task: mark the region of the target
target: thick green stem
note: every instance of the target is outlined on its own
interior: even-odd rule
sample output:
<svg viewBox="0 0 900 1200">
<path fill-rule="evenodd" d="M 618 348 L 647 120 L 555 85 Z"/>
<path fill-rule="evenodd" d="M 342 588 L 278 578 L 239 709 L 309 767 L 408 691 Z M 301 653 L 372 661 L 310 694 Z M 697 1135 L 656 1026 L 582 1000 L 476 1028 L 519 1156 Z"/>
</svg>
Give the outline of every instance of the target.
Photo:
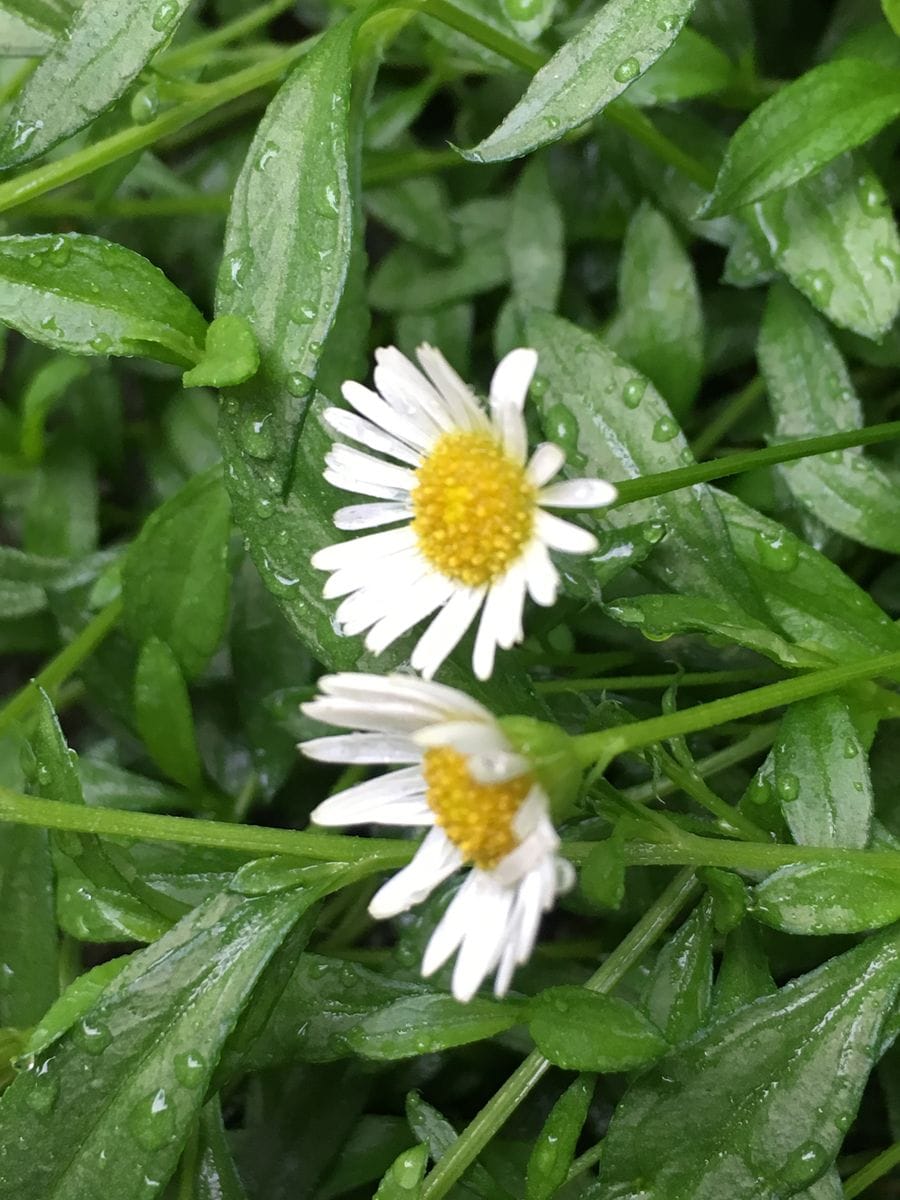
<svg viewBox="0 0 900 1200">
<path fill-rule="evenodd" d="M 560 694 L 579 693 L 606 690 L 620 690 L 625 691 L 655 689 L 665 689 L 673 685 L 681 687 L 698 687 L 747 682 L 756 682 L 771 678 L 773 672 L 757 669 L 730 670 L 687 673 L 670 672 L 656 675 L 612 676 L 590 679 L 537 680 L 533 686 L 537 692 L 543 694 Z"/>
<path fill-rule="evenodd" d="M 16 721 L 26 716 L 38 697 L 38 687 L 51 692 L 65 681 L 97 647 L 112 630 L 119 618 L 122 607 L 121 600 L 117 598 L 101 610 L 84 628 L 71 643 L 66 646 L 27 684 L 16 693 L 0 710 L 0 732 Z"/>
<path fill-rule="evenodd" d="M 625 860 L 629 865 L 715 867 L 738 870 L 771 872 L 782 867 L 803 863 L 845 865 L 900 873 L 900 851 L 857 849 L 834 847 L 801 846 L 768 842 L 742 842 L 700 837 L 683 832 L 678 842 L 627 842 L 624 847 Z M 591 843 L 570 843 L 565 846 L 566 855 L 574 861 L 582 861 L 595 846 Z"/>
<path fill-rule="evenodd" d="M 620 753 L 641 748 L 670 738 L 711 728 L 726 722 L 744 718 L 804 699 L 836 690 L 851 683 L 894 674 L 900 670 L 900 653 L 895 652 L 858 661 L 843 666 L 820 670 L 696 706 L 676 713 L 580 736 L 573 739 L 576 752 L 584 765 L 606 764 Z"/>
<path fill-rule="evenodd" d="M 441 1200 L 474 1161 L 550 1067 L 549 1063 L 538 1051 L 533 1051 L 454 1142 L 424 1181 L 419 1200 Z M 613 988 L 661 935 L 675 917 L 697 894 L 698 886 L 692 872 L 682 872 L 665 890 L 586 984 L 593 991 L 608 992 Z"/>
<path fill-rule="evenodd" d="M 900 1164 L 900 1140 L 874 1158 L 858 1171 L 847 1179 L 844 1184 L 844 1192 L 845 1200 L 851 1200 L 862 1193 L 872 1184 L 886 1175 Z"/>
</svg>

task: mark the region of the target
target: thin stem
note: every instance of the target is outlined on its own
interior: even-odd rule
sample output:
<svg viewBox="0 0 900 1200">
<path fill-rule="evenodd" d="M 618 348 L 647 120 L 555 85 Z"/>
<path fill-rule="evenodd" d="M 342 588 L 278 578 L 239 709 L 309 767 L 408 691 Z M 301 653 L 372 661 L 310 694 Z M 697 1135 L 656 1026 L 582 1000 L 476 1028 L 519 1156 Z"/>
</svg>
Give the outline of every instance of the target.
<svg viewBox="0 0 900 1200">
<path fill-rule="evenodd" d="M 50 692 L 62 684 L 100 644 L 115 626 L 122 610 L 122 600 L 118 597 L 97 613 L 72 642 L 66 646 L 30 681 L 15 694 L 0 710 L 0 731 L 27 715 L 38 697 L 38 687 Z"/>
<path fill-rule="evenodd" d="M 800 676 L 696 706 L 679 712 L 594 733 L 584 734 L 572 739 L 576 752 L 585 766 L 595 763 L 607 763 L 622 752 L 641 748 L 673 737 L 714 727 L 722 723 L 750 716 L 803 699 L 836 690 L 850 683 L 890 675 L 900 670 L 900 653 L 895 652 L 869 658 L 842 666 L 809 672 Z"/>
<path fill-rule="evenodd" d="M 678 841 L 656 842 L 631 841 L 624 844 L 625 860 L 629 865 L 711 867 L 751 871 L 771 871 L 800 863 L 846 865 L 900 873 L 900 851 L 793 845 L 768 842 L 746 842 L 700 837 L 683 832 Z M 595 843 L 568 843 L 565 847 L 566 856 L 576 862 L 582 861 L 595 847 Z"/>
<path fill-rule="evenodd" d="M 603 1143 L 601 1140 L 573 1161 L 566 1177 L 565 1183 L 567 1184 L 598 1163 L 602 1157 Z"/>
<path fill-rule="evenodd" d="M 822 454 L 833 450 L 875 444 L 900 438 L 900 420 L 860 429 L 844 431 L 831 435 L 785 442 L 753 451 L 741 452 L 690 466 L 617 482 L 618 496 L 615 507 L 662 494 L 699 483 L 725 477 L 755 469 Z"/>
<path fill-rule="evenodd" d="M 548 56 L 525 43 L 500 32 L 471 14 L 457 8 L 446 0 L 400 0 L 393 7 L 408 9 L 434 18 L 451 28 L 470 37 L 486 48 L 493 51 L 511 63 L 528 71 L 536 72 L 546 63 Z"/>
<path fill-rule="evenodd" d="M 692 451 L 697 461 L 705 459 L 735 425 L 756 406 L 765 394 L 765 384 L 760 376 L 755 376 L 748 384 L 728 398 L 693 442 Z"/>
<path fill-rule="evenodd" d="M 844 1195 L 846 1200 L 850 1200 L 859 1195 L 875 1182 L 900 1164 L 900 1140 L 875 1157 L 858 1171 L 847 1179 L 844 1184 Z"/>
<path fill-rule="evenodd" d="M 260 855 L 283 855 L 324 862 L 371 862 L 373 870 L 406 865 L 417 848 L 417 842 L 395 839 L 372 839 L 316 832 L 233 824 L 202 819 L 78 805 L 21 794 L 0 786 L 0 820 L 33 826 L 113 837 L 232 849 Z"/>
<path fill-rule="evenodd" d="M 758 754 L 772 744 L 777 732 L 778 724 L 773 722 L 759 727 L 739 741 L 696 761 L 694 769 L 697 775 L 703 778 L 714 775 Z M 623 797 L 638 803 L 645 804 L 665 797 L 678 790 L 678 785 L 668 778 L 663 780 L 650 780 L 621 790 Z"/>
<path fill-rule="evenodd" d="M 604 690 L 636 690 L 665 689 L 675 684 L 681 687 L 697 687 L 746 682 L 753 682 L 772 678 L 772 672 L 755 669 L 731 670 L 681 673 L 673 672 L 653 675 L 611 676 L 592 679 L 566 679 L 546 681 L 539 680 L 534 682 L 535 691 L 544 694 L 558 694 L 579 693 Z"/>
<path fill-rule="evenodd" d="M 199 58 L 203 60 L 210 51 L 239 39 L 261 27 L 292 7 L 294 0 L 270 0 L 250 12 L 181 46 L 166 52 L 157 62 L 167 71 L 176 71 L 182 69 Z"/>
<path fill-rule="evenodd" d="M 745 840 L 756 841 L 767 841 L 769 834 L 717 795 L 699 775 L 695 770 L 688 769 L 670 755 L 662 752 L 660 756 L 662 770 L 675 785 L 689 796 L 699 805 L 716 817 L 724 831 Z"/>
<path fill-rule="evenodd" d="M 450 1147 L 423 1182 L 420 1200 L 440 1200 L 448 1192 L 539 1081 L 551 1064 L 538 1052 L 533 1050 Z M 683 871 L 670 884 L 586 984 L 591 990 L 603 992 L 611 990 L 635 964 L 697 893 L 698 886 L 692 872 Z"/>
</svg>

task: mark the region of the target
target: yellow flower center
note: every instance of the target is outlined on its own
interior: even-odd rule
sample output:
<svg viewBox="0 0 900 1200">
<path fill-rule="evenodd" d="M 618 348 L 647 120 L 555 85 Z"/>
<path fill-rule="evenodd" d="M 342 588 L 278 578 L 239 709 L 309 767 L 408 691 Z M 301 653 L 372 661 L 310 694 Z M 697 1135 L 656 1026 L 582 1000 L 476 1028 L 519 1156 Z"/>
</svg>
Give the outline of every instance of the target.
<svg viewBox="0 0 900 1200">
<path fill-rule="evenodd" d="M 471 778 L 465 755 L 447 747 L 439 747 L 426 750 L 423 762 L 423 772 L 427 787 L 427 800 L 436 817 L 436 821 L 468 861 L 483 869 L 493 868 L 520 843 L 511 825 L 534 780 L 527 773 L 500 784 L 482 784 Z"/>
<path fill-rule="evenodd" d="M 536 509 L 536 488 L 531 484 L 523 467 L 508 456 L 493 436 L 483 433 L 461 432 L 442 435 L 416 473 L 419 482 L 412 493 L 414 516 L 412 524 L 422 554 L 441 574 L 469 586 L 479 586 L 499 579 L 520 555 L 532 536 Z"/>
</svg>

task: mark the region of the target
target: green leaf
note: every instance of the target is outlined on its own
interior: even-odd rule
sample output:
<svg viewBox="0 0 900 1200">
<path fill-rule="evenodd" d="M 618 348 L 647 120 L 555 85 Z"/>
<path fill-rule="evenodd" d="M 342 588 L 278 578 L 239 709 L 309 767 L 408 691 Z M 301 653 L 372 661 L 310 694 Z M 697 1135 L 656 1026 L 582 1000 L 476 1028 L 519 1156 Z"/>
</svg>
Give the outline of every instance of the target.
<svg viewBox="0 0 900 1200">
<path fill-rule="evenodd" d="M 81 757 L 78 763 L 79 778 L 86 803 L 93 806 L 140 811 L 158 811 L 177 810 L 189 804 L 189 799 L 183 791 L 161 782 L 119 767 L 102 759 Z"/>
<path fill-rule="evenodd" d="M 459 1136 L 451 1123 L 436 1109 L 415 1092 L 410 1092 L 406 1099 L 406 1115 L 410 1128 L 417 1139 L 427 1145 L 430 1156 L 437 1163 Z M 484 1166 L 476 1162 L 470 1169 L 465 1179 L 465 1186 L 486 1200 L 497 1197 L 498 1186 Z"/>
<path fill-rule="evenodd" d="M 776 871 L 755 888 L 753 899 L 753 915 L 766 924 L 785 932 L 806 935 L 857 933 L 887 925 L 900 919 L 900 874 L 880 867 L 839 862 L 794 864 Z"/>
<path fill-rule="evenodd" d="M 198 790 L 202 783 L 202 772 L 188 690 L 177 659 L 169 646 L 158 638 L 150 636 L 141 649 L 135 678 L 134 709 L 137 729 L 151 756 L 163 773 L 190 790 Z"/>
<path fill-rule="evenodd" d="M 205 1105 L 200 1114 L 198 1147 L 191 1200 L 246 1200 L 246 1193 L 235 1166 L 218 1098 L 214 1098 Z"/>
<path fill-rule="evenodd" d="M 713 1013 L 715 1017 L 723 1017 L 762 997 L 774 994 L 776 988 L 762 944 L 758 927 L 746 920 L 727 936 L 714 990 Z"/>
<path fill-rule="evenodd" d="M 580 1075 L 566 1090 L 555 1103 L 537 1138 L 528 1161 L 526 1180 L 525 1200 L 549 1200 L 563 1184 L 574 1159 L 576 1146 L 586 1119 L 595 1089 L 596 1079 L 589 1075 Z"/>
<path fill-rule="evenodd" d="M 900 986 L 900 941 L 895 930 L 832 959 L 822 967 L 711 1025 L 703 1034 L 667 1056 L 635 1082 L 614 1114 L 605 1143 L 603 1163 L 604 1200 L 695 1200 L 701 1195 L 739 1200 L 777 1200 L 811 1185 L 834 1159 L 858 1107 L 862 1091 L 879 1050 L 880 1032 Z"/>
<path fill-rule="evenodd" d="M 798 295 L 783 285 L 771 291 L 760 334 L 758 355 L 774 418 L 776 439 L 812 437 L 839 429 L 861 428 L 865 418 L 844 361 L 823 323 Z M 779 469 L 793 496 L 824 524 L 866 545 L 893 553 L 900 553 L 900 471 L 869 456 L 861 447 L 786 464 Z"/>
<path fill-rule="evenodd" d="M 838 695 L 827 695 L 802 701 L 790 706 L 781 722 L 774 750 L 775 790 L 794 840 L 802 845 L 862 848 L 869 843 L 874 803 L 866 752 L 846 699 Z"/>
<path fill-rule="evenodd" d="M 713 965 L 712 957 L 714 933 L 711 903 L 705 902 L 699 905 L 659 952 L 645 985 L 642 997 L 642 1007 L 656 1028 L 660 1030 L 668 1042 L 677 1044 L 687 1040 L 706 1023 L 711 1009 Z"/>
<path fill-rule="evenodd" d="M 59 356 L 46 363 L 32 376 L 21 398 L 20 441 L 20 451 L 26 462 L 33 464 L 40 461 L 44 454 L 45 428 L 48 416 L 73 383 L 89 374 L 90 366 L 84 360 Z"/>
<path fill-rule="evenodd" d="M 389 187 L 367 189 L 364 195 L 365 206 L 370 214 L 389 229 L 421 248 L 442 256 L 451 256 L 459 245 L 459 232 L 451 217 L 450 199 L 442 181 L 437 178 L 423 177 L 401 181 Z"/>
<path fill-rule="evenodd" d="M 440 993 L 400 999 L 366 1017 L 349 1032 L 348 1043 L 355 1052 L 367 1058 L 382 1060 L 400 1059 L 443 1050 L 492 1037 L 520 1022 L 522 1018 L 521 1008 L 513 1002 L 500 1002 L 477 998 L 463 1005 L 451 997 Z"/>
<path fill-rule="evenodd" d="M 231 387 L 246 381 L 256 374 L 259 366 L 259 352 L 252 329 L 242 317 L 225 314 L 213 320 L 207 331 L 204 355 L 198 364 L 183 375 L 182 382 L 185 387 Z"/>
<path fill-rule="evenodd" d="M 882 0 L 882 9 L 887 20 L 896 34 L 900 37 L 900 3 L 896 0 Z"/>
<path fill-rule="evenodd" d="M 566 451 L 573 470 L 612 480 L 683 466 L 692 462 L 686 443 L 664 402 L 652 386 L 597 339 L 565 321 L 542 313 L 533 313 L 527 321 L 528 343 L 539 351 L 539 383 L 536 391 L 545 433 Z M 701 485 L 684 492 L 632 504 L 603 514 L 601 529 L 647 520 L 663 524 L 667 535 L 648 558 L 644 571 L 668 587 L 741 606 L 758 619 L 768 616 L 733 549 L 713 492 Z"/>
<path fill-rule="evenodd" d="M 68 0 L 4 0 L 0 7 L 0 20 L 2 27 L 0 38 L 0 52 L 12 56 L 41 56 L 49 50 L 57 38 L 63 34 L 72 14 L 73 6 Z"/>
<path fill-rule="evenodd" d="M 373 1200 L 414 1200 L 419 1194 L 419 1186 L 424 1176 L 428 1158 L 427 1146 L 419 1145 L 402 1152 L 393 1162 L 379 1184 Z"/>
<path fill-rule="evenodd" d="M 227 561 L 228 542 L 231 525 L 230 506 L 217 468 L 196 477 L 152 514 L 130 548 L 121 573 L 125 625 L 138 643 L 155 636 L 168 644 L 188 678 L 199 673 L 217 648 L 225 628 L 230 580 Z"/>
<path fill-rule="evenodd" d="M 49 234 L 0 236 L 0 321 L 36 342 L 71 353 L 148 357 L 182 366 L 191 366 L 201 357 L 207 325 L 196 307 L 161 271 L 141 255 L 99 237 L 74 233 L 58 236 Z"/>
<path fill-rule="evenodd" d="M 868 338 L 881 339 L 895 319 L 900 301 L 900 238 L 881 183 L 859 155 L 846 155 L 836 160 L 811 180 L 804 181 L 744 211 L 762 275 L 755 282 L 767 279 L 767 260 L 775 265 L 812 304 L 836 324 Z"/>
<path fill-rule="evenodd" d="M 693 6 L 693 0 L 610 0 L 537 72 L 520 101 L 493 132 L 464 155 L 472 161 L 488 163 L 518 157 L 559 138 L 601 111 L 661 56 L 676 39 Z"/>
<path fill-rule="evenodd" d="M 629 225 L 623 246 L 619 272 L 619 312 L 603 339 L 619 354 L 649 378 L 668 402 L 674 415 L 681 421 L 693 405 L 703 374 L 703 317 L 699 291 L 692 263 L 674 230 L 666 218 L 645 202 L 636 212 Z"/>
<path fill-rule="evenodd" d="M 512 294 L 524 305 L 554 312 L 557 307 L 565 269 L 565 231 L 561 209 L 551 187 L 547 158 L 537 156 L 525 165 L 514 188 L 506 240 Z"/>
<path fill-rule="evenodd" d="M 95 465 L 89 453 L 77 444 L 56 443 L 32 478 L 32 488 L 25 515 L 24 544 L 27 551 L 38 556 L 66 558 L 82 557 L 95 549 L 98 539 L 98 501 Z"/>
<path fill-rule="evenodd" d="M 732 136 L 705 215 L 720 215 L 759 200 L 809 176 L 846 151 L 862 145 L 900 114 L 900 72 L 885 69 L 870 60 L 846 58 L 818 66 L 782 87 L 753 112 Z"/>
<path fill-rule="evenodd" d="M 163 1183 L 172 1173 L 191 1123 L 200 1108 L 223 1043 L 263 969 L 305 909 L 334 884 L 334 870 L 323 867 L 320 884 L 305 891 L 250 898 L 225 891 L 195 911 L 153 945 L 134 955 L 79 1023 L 56 1043 L 52 1055 L 18 1078 L 0 1102 L 0 1113 L 6 1133 L 5 1178 L 23 1200 L 81 1200 L 96 1186 L 98 1162 L 104 1163 L 104 1186 L 120 1197 L 142 1194 L 147 1177 Z"/>
<path fill-rule="evenodd" d="M 732 83 L 735 72 L 731 61 L 714 43 L 690 27 L 685 27 L 670 48 L 628 90 L 627 99 L 629 103 L 641 107 L 672 104 L 724 90 Z"/>
<path fill-rule="evenodd" d="M 597 843 L 591 850 L 579 873 L 580 888 L 591 901 L 603 908 L 616 909 L 621 905 L 625 895 L 626 867 L 623 837 L 614 835 Z"/>
<path fill-rule="evenodd" d="M 78 7 L 64 37 L 59 39 L 24 85 L 8 117 L 6 131 L 0 138 L 0 166 L 7 168 L 32 160 L 86 125 L 115 102 L 141 72 L 151 57 L 169 41 L 191 0 L 94 0 Z"/>
<path fill-rule="evenodd" d="M 715 868 L 702 868 L 698 874 L 707 889 L 712 905 L 712 918 L 717 933 L 728 935 L 742 922 L 747 910 L 749 901 L 746 887 L 741 879 L 736 873 Z"/>
<path fill-rule="evenodd" d="M 22 1053 L 38 1056 L 74 1025 L 97 1001 L 103 991 L 128 963 L 131 956 L 123 955 L 95 966 L 76 978 L 56 1000 L 42 1013 L 41 1018 L 31 1032 Z"/>
<path fill-rule="evenodd" d="M 556 1065 L 571 1070 L 605 1072 L 620 1072 L 642 1066 L 659 1057 L 668 1047 L 663 1035 L 638 1009 L 621 999 L 573 986 L 563 985 L 545 990 L 529 1002 L 530 1017 L 529 1030 L 540 1052 Z"/>
</svg>

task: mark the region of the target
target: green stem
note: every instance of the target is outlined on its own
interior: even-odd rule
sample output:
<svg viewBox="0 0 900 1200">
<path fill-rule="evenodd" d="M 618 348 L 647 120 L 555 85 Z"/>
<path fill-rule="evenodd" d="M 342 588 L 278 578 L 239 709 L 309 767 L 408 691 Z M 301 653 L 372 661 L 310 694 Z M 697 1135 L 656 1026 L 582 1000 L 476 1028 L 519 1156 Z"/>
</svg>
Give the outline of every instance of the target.
<svg viewBox="0 0 900 1200">
<path fill-rule="evenodd" d="M 567 1184 L 598 1163 L 602 1157 L 603 1145 L 602 1141 L 594 1145 L 573 1161 L 566 1178 L 565 1183 Z"/>
<path fill-rule="evenodd" d="M 767 842 L 744 842 L 700 837 L 683 832 L 678 842 L 627 842 L 624 846 L 625 861 L 630 865 L 664 866 L 717 867 L 736 870 L 771 872 L 780 868 L 802 863 L 844 865 L 900 873 L 900 851 L 859 849 L 835 847 L 804 846 Z M 568 843 L 565 847 L 566 856 L 576 862 L 582 861 L 595 847 L 595 843 Z"/>
<path fill-rule="evenodd" d="M 698 461 L 706 458 L 732 428 L 736 424 L 755 407 L 765 394 L 765 384 L 760 376 L 755 376 L 747 385 L 726 399 L 719 410 L 693 442 L 691 450 Z"/>
<path fill-rule="evenodd" d="M 457 8 L 446 0 L 399 0 L 394 7 L 407 9 L 437 19 L 449 27 L 471 38 L 513 64 L 531 72 L 539 70 L 547 60 L 547 55 L 523 42 L 504 34 L 465 11 Z"/>
<path fill-rule="evenodd" d="M 670 780 L 698 804 L 716 817 L 723 831 L 733 836 L 752 841 L 768 841 L 769 834 L 726 802 L 714 792 L 695 770 L 688 769 L 667 753 L 661 751 L 661 769 Z"/>
<path fill-rule="evenodd" d="M 800 676 L 699 705 L 676 713 L 575 737 L 573 743 L 582 764 L 607 763 L 620 753 L 641 748 L 673 737 L 714 727 L 724 722 L 744 718 L 803 699 L 833 691 L 854 682 L 890 675 L 900 670 L 900 653 L 893 652 L 840 666 L 809 672 Z"/>
<path fill-rule="evenodd" d="M 696 761 L 694 771 L 701 779 L 714 775 L 758 754 L 769 747 L 776 736 L 778 725 L 773 722 L 759 727 L 739 741 Z M 663 798 L 678 790 L 678 786 L 672 779 L 651 780 L 622 789 L 622 795 L 633 802 L 644 804 Z"/>
<path fill-rule="evenodd" d="M 454 1185 L 539 1081 L 551 1065 L 539 1052 L 533 1051 L 477 1115 L 437 1163 L 425 1180 L 420 1193 L 420 1200 L 440 1200 Z M 698 886 L 692 872 L 684 871 L 670 884 L 586 984 L 591 990 L 605 992 L 612 990 L 664 931 L 675 917 L 697 894 Z"/>
<path fill-rule="evenodd" d="M 117 598 L 97 613 L 72 642 L 66 646 L 30 681 L 13 696 L 0 710 L 0 731 L 27 715 L 38 697 L 38 688 L 51 692 L 62 684 L 98 646 L 111 631 L 117 622 L 122 610 L 122 600 Z"/>
<path fill-rule="evenodd" d="M 675 685 L 680 687 L 701 686 L 759 681 L 771 677 L 773 672 L 754 669 L 678 673 L 672 672 L 654 675 L 614 676 L 592 679 L 566 679 L 534 682 L 535 691 L 544 694 L 560 694 L 579 693 L 603 690 L 621 690 L 626 691 L 665 688 Z"/>
<path fill-rule="evenodd" d="M 294 0 L 270 0 L 250 12 L 188 43 L 166 52 L 157 62 L 167 71 L 177 71 L 194 62 L 199 58 L 203 59 L 212 50 L 235 41 L 256 30 L 293 6 Z"/>
<path fill-rule="evenodd" d="M 618 497 L 613 507 L 619 506 L 711 480 L 725 477 L 755 469 L 822 454 L 833 450 L 875 444 L 900 438 L 900 420 L 860 429 L 844 431 L 835 434 L 786 442 L 753 451 L 742 452 L 686 467 L 617 482 Z"/>
<path fill-rule="evenodd" d="M 883 1177 L 895 1167 L 900 1166 L 900 1140 L 875 1157 L 858 1171 L 847 1179 L 844 1184 L 844 1195 L 847 1200 L 851 1200 L 867 1189 L 870 1185 Z"/>
<path fill-rule="evenodd" d="M 39 827 L 128 839 L 156 841 L 236 850 L 259 855 L 283 855 L 324 862 L 371 862 L 373 869 L 400 867 L 410 861 L 417 847 L 417 842 L 394 839 L 374 839 L 316 832 L 233 824 L 202 819 L 77 805 L 22 794 L 0 786 L 0 820 Z"/>
</svg>

